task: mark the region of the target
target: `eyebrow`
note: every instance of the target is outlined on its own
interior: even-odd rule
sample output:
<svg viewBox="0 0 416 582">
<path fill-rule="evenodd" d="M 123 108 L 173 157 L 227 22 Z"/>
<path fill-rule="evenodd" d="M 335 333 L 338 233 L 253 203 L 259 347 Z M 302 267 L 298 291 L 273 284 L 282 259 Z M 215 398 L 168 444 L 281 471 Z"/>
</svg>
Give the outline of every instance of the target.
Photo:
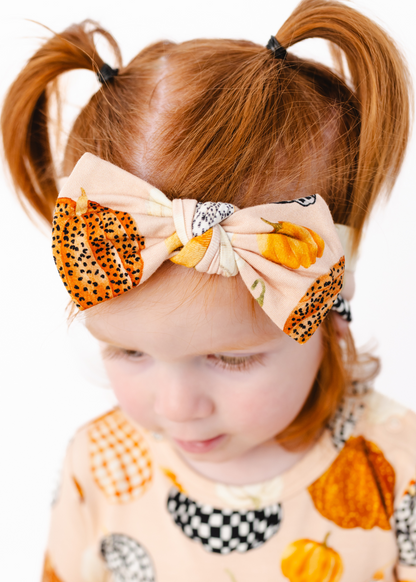
<svg viewBox="0 0 416 582">
<path fill-rule="evenodd" d="M 235 344 L 232 344 L 221 346 L 215 351 L 220 353 L 225 352 L 231 352 L 241 350 L 247 350 L 247 349 L 260 347 L 270 342 L 274 339 L 278 339 L 277 337 L 268 335 L 263 338 L 258 338 L 258 341 L 240 341 Z M 252 339 L 255 340 L 255 338 Z"/>
<path fill-rule="evenodd" d="M 264 338 L 257 336 L 252 337 L 246 341 L 239 341 L 235 344 L 221 345 L 214 351 L 209 353 L 216 353 L 231 352 L 243 350 L 247 350 L 251 348 L 258 348 L 270 342 L 274 339 L 278 339 L 278 337 L 270 334 L 265 334 Z M 102 336 L 98 335 L 89 328 L 86 329 L 99 341 L 118 348 L 127 350 L 131 350 L 133 348 L 126 346 Z"/>
</svg>

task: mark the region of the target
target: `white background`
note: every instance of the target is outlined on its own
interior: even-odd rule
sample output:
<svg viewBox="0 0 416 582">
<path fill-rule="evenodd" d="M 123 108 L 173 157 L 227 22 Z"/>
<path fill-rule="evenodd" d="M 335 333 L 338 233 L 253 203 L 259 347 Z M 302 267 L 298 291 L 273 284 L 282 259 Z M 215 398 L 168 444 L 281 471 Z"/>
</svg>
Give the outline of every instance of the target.
<svg viewBox="0 0 416 582">
<path fill-rule="evenodd" d="M 53 265 L 48 231 L 43 234 L 32 225 L 15 201 L 7 174 L 4 170 L 0 175 L 1 199 L 1 265 L 0 468 L 0 579 L 16 582 L 39 581 L 48 524 L 51 497 L 58 480 L 59 470 L 68 440 L 81 424 L 111 407 L 115 402 L 102 374 L 96 349 L 78 323 L 68 332 L 64 311 L 68 297 Z M 2 3 L 0 10 L 0 35 L 1 57 L 0 91 L 2 100 L 7 88 L 48 32 L 26 18 L 37 21 L 59 32 L 74 22 L 89 18 L 97 20 L 114 35 L 120 44 L 125 63 L 150 42 L 166 38 L 178 42 L 197 37 L 245 38 L 263 44 L 275 33 L 297 4 L 297 0 L 251 0 L 211 0 L 207 3 L 184 0 L 151 2 L 120 0 L 74 0 L 70 2 L 16 0 Z M 366 234 L 357 271 L 357 292 L 352 304 L 354 319 L 352 328 L 359 347 L 372 342 L 383 363 L 383 370 L 375 385 L 379 390 L 416 410 L 415 353 L 416 310 L 415 306 L 416 192 L 415 141 L 413 137 L 404 166 L 390 202 L 376 211 Z M 410 0 L 361 0 L 351 4 L 383 25 L 398 42 L 410 64 L 412 75 L 416 81 L 416 61 L 415 6 Z M 68 115 L 72 116 L 99 86 L 92 72 L 68 74 Z M 308 41 L 294 48 L 295 53 L 329 63 L 326 47 L 319 41 Z"/>
</svg>

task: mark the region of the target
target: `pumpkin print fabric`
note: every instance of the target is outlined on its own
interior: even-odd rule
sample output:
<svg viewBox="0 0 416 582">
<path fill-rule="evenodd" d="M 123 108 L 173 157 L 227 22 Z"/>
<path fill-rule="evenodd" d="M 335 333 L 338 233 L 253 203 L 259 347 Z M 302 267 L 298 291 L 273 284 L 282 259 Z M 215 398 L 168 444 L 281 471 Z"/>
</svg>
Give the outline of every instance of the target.
<svg viewBox="0 0 416 582">
<path fill-rule="evenodd" d="M 351 528 L 360 527 L 364 529 L 370 529 L 377 526 L 387 530 L 391 529 L 390 520 L 393 513 L 393 497 L 395 481 L 395 473 L 393 468 L 385 458 L 382 452 L 374 443 L 367 441 L 361 436 L 355 437 L 351 436 L 334 462 L 330 467 L 320 478 L 310 485 L 308 489 L 316 508 L 322 515 L 342 528 Z"/>
<path fill-rule="evenodd" d="M 333 549 L 327 546 L 327 541 L 330 533 L 328 533 L 322 543 L 307 539 L 298 540 L 290 544 L 285 550 L 282 557 L 281 565 L 282 573 L 292 582 L 339 582 L 343 572 L 343 566 L 341 556 Z"/>
<path fill-rule="evenodd" d="M 95 482 L 111 502 L 118 503 L 124 503 L 132 500 L 142 495 L 151 484 L 153 471 L 152 464 L 148 449 L 143 438 L 125 418 L 121 411 L 115 410 L 93 423 L 89 430 L 90 457 L 91 469 Z M 76 489 L 81 490 L 78 483 Z"/>
<path fill-rule="evenodd" d="M 65 183 L 56 204 L 53 225 L 52 249 L 57 269 L 70 296 L 81 311 L 117 297 L 144 282 L 167 260 L 209 274 L 217 274 L 228 277 L 240 274 L 247 288 L 276 325 L 296 341 L 304 343 L 311 337 L 337 299 L 342 288 L 345 265 L 344 251 L 328 207 L 320 195 L 303 198 L 241 209 L 226 203 L 200 203 L 192 199 L 169 199 L 160 191 L 133 175 L 91 154 L 84 154 Z M 262 289 L 259 297 L 255 286 L 260 280 Z"/>
<path fill-rule="evenodd" d="M 213 582 L 250 582 L 254 579 L 271 582 L 371 582 L 375 580 L 416 582 L 416 415 L 366 387 L 356 384 L 344 400 L 317 444 L 290 470 L 267 481 L 238 486 L 211 481 L 193 470 L 166 437 L 151 433 L 135 423 L 118 408 L 82 427 L 71 441 L 66 456 L 59 495 L 53 506 L 42 582 Z"/>
<path fill-rule="evenodd" d="M 395 525 L 397 540 L 399 551 L 399 559 L 401 564 L 409 566 L 416 566 L 416 481 L 412 478 L 395 511 Z"/>
<path fill-rule="evenodd" d="M 76 203 L 71 198 L 60 198 L 56 205 L 53 226 L 53 240 L 52 247 L 55 262 L 65 286 L 78 308 L 82 310 L 122 294 L 140 283 L 143 264 L 141 253 L 144 247 L 144 237 L 139 235 L 133 219 L 128 213 L 115 211 L 88 200 L 82 188 L 82 194 Z"/>
<path fill-rule="evenodd" d="M 136 541 L 128 536 L 120 534 L 112 534 L 102 539 L 100 548 L 101 554 L 109 570 L 111 571 L 114 582 L 155 582 L 154 567 L 148 554 L 144 548 Z"/>
</svg>

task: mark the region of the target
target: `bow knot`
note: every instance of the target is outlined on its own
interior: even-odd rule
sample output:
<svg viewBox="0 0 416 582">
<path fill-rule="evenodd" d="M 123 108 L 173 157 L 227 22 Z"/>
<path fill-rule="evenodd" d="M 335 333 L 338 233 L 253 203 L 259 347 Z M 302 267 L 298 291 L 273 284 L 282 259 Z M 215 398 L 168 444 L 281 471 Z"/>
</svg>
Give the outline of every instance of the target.
<svg viewBox="0 0 416 582">
<path fill-rule="evenodd" d="M 190 199 L 176 199 L 171 202 L 175 232 L 166 242 L 169 251 L 173 252 L 182 247 L 170 260 L 176 264 L 194 268 L 199 271 L 209 274 L 217 274 L 225 276 L 234 276 L 239 273 L 230 238 L 219 224 L 234 213 L 235 206 L 225 203 L 214 203 L 210 202 L 200 203 Z"/>
</svg>

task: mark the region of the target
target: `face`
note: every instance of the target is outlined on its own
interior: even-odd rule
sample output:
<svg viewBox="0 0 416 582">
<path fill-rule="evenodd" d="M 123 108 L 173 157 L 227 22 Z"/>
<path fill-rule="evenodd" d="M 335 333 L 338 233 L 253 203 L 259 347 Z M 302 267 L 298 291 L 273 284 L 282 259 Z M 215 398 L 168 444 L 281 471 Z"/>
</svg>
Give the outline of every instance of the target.
<svg viewBox="0 0 416 582">
<path fill-rule="evenodd" d="M 145 285 L 86 313 L 86 324 L 91 333 L 100 341 L 106 370 L 121 408 L 135 421 L 148 430 L 162 433 L 190 463 L 229 463 L 266 449 L 276 443 L 273 437 L 287 427 L 298 414 L 312 386 L 322 358 L 321 332 L 319 328 L 306 344 L 300 345 L 277 328 L 253 300 L 239 277 L 227 278 L 202 274 L 177 265 L 165 265 Z M 181 444 L 176 441 L 203 441 L 220 436 L 214 443 L 195 443 Z"/>
</svg>

